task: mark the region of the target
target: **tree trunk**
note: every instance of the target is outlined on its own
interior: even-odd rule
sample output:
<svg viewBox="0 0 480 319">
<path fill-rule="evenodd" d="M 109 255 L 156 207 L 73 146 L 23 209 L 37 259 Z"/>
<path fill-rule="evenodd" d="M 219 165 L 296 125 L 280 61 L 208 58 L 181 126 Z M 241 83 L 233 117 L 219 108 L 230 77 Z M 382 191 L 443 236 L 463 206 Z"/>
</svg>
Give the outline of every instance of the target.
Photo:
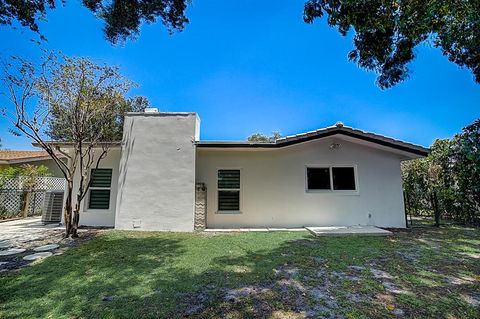
<svg viewBox="0 0 480 319">
<path fill-rule="evenodd" d="M 73 186 L 73 182 L 69 181 L 67 184 L 67 191 L 65 204 L 64 211 L 65 233 L 66 238 L 70 237 L 72 230 L 72 200 Z"/>
<path fill-rule="evenodd" d="M 28 216 L 28 212 L 30 204 L 31 198 L 31 193 L 30 191 L 26 191 L 23 193 L 22 208 L 22 216 L 23 218 L 27 218 Z"/>
<path fill-rule="evenodd" d="M 75 207 L 73 211 L 73 215 L 72 230 L 71 234 L 72 238 L 77 238 L 78 236 L 79 215 L 80 211 L 80 200 L 78 197 L 77 200 Z"/>
<path fill-rule="evenodd" d="M 432 202 L 434 211 L 435 227 L 439 227 L 440 225 L 440 211 L 438 205 L 438 200 L 437 196 L 436 191 L 433 191 L 432 198 Z"/>
</svg>

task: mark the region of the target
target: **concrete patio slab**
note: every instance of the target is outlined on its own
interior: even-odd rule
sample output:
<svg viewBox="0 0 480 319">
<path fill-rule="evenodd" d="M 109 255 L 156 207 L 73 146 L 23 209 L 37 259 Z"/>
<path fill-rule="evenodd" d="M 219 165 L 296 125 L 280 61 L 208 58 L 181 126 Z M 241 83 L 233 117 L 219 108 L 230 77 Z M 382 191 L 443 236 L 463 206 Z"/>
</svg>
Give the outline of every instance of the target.
<svg viewBox="0 0 480 319">
<path fill-rule="evenodd" d="M 315 236 L 346 236 L 350 235 L 365 236 L 386 236 L 394 234 L 387 230 L 382 229 L 374 226 L 329 226 L 327 227 L 304 227 Z"/>
<path fill-rule="evenodd" d="M 274 231 L 272 232 L 283 231 L 287 231 L 291 232 L 294 231 L 305 231 L 305 228 L 268 228 L 268 231 Z"/>
<path fill-rule="evenodd" d="M 284 231 L 305 231 L 305 228 L 225 228 L 215 229 L 210 228 L 203 230 L 206 232 L 265 232 Z"/>
</svg>

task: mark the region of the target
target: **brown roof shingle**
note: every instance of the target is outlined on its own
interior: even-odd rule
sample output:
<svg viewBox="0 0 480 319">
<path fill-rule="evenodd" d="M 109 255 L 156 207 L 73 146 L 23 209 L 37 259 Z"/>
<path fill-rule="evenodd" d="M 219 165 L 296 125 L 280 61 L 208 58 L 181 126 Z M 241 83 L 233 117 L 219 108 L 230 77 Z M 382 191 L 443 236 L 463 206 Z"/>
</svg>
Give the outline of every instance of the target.
<svg viewBox="0 0 480 319">
<path fill-rule="evenodd" d="M 44 151 L 36 151 L 14 150 L 0 150 L 0 161 L 10 162 L 11 161 L 26 160 L 30 159 L 34 160 L 39 159 L 48 159 L 49 157 L 48 153 Z"/>
</svg>

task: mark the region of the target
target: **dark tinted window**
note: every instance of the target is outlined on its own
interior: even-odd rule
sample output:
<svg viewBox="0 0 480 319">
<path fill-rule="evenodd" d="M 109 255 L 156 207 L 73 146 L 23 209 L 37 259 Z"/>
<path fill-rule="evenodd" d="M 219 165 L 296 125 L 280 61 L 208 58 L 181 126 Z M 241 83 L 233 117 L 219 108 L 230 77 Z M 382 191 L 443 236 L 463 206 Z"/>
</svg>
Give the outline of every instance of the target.
<svg viewBox="0 0 480 319">
<path fill-rule="evenodd" d="M 336 190 L 355 190 L 356 188 L 355 183 L 354 168 L 352 167 L 332 167 L 333 183 L 333 189 Z"/>
<path fill-rule="evenodd" d="M 307 188 L 310 190 L 329 190 L 331 189 L 330 184 L 330 177 L 329 168 L 315 168 L 309 167 L 311 168 L 307 168 Z"/>
</svg>

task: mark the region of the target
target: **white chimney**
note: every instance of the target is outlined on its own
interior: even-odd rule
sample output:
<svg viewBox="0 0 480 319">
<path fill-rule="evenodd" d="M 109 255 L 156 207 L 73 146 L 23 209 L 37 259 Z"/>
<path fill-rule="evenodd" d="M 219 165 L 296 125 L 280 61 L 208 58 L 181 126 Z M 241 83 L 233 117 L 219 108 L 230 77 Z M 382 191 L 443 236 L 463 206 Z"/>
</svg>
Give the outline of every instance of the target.
<svg viewBox="0 0 480 319">
<path fill-rule="evenodd" d="M 149 108 L 145 108 L 144 112 L 147 113 L 158 113 L 158 108 L 150 107 Z"/>
</svg>

